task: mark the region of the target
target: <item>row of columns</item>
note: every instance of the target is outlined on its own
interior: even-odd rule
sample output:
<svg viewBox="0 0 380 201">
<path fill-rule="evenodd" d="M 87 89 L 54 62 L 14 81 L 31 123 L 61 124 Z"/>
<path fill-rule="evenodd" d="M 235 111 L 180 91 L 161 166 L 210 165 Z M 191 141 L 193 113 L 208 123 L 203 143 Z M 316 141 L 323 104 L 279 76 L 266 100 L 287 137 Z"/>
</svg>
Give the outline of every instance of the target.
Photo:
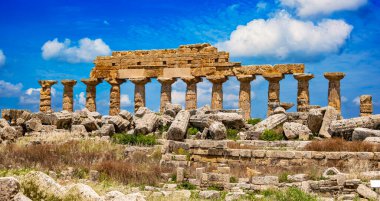
<svg viewBox="0 0 380 201">
<path fill-rule="evenodd" d="M 239 107 L 242 111 L 245 119 L 249 119 L 251 111 L 251 81 L 255 80 L 255 75 L 236 76 L 240 83 L 239 100 Z M 303 74 L 294 74 L 294 78 L 298 81 L 297 104 L 297 111 L 302 112 L 308 111 L 310 106 L 309 89 L 309 82 L 315 75 L 301 73 Z M 280 105 L 280 81 L 285 77 L 280 73 L 272 73 L 262 76 L 269 82 L 268 93 L 268 115 L 272 113 L 274 109 Z M 329 80 L 328 99 L 328 105 L 335 107 L 340 113 L 341 109 L 340 81 L 345 76 L 344 73 L 324 73 L 325 78 Z M 213 84 L 212 93 L 211 108 L 217 110 L 223 109 L 223 83 L 229 79 L 225 76 L 215 76 L 211 77 L 205 77 Z M 199 77 L 185 77 L 181 79 L 186 83 L 186 110 L 197 109 L 197 83 L 203 80 Z M 117 115 L 120 111 L 120 85 L 126 81 L 125 79 L 105 79 L 111 85 L 110 94 L 110 106 L 109 115 Z M 51 87 L 58 81 L 48 80 L 43 80 L 38 82 L 41 86 L 40 101 L 40 112 L 51 112 Z M 146 105 L 145 85 L 150 82 L 150 78 L 131 78 L 130 81 L 135 84 L 135 89 L 134 94 L 135 110 Z M 81 80 L 86 86 L 86 108 L 92 112 L 96 111 L 96 86 L 103 80 L 94 78 Z M 172 85 L 176 80 L 176 78 L 156 78 L 161 84 L 160 111 L 163 112 L 165 104 L 171 102 L 171 97 Z M 73 111 L 73 87 L 77 82 L 74 80 L 61 80 L 64 86 L 63 101 L 63 110 Z"/>
</svg>

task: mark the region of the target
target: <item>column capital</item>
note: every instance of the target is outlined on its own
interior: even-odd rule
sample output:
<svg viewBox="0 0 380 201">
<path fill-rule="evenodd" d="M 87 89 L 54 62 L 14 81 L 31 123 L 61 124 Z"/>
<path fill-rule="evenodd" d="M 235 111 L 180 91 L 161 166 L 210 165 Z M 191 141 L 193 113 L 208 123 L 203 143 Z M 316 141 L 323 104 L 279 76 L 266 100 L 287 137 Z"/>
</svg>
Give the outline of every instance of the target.
<svg viewBox="0 0 380 201">
<path fill-rule="evenodd" d="M 181 79 L 187 84 L 191 84 L 200 82 L 203 80 L 199 77 L 190 76 L 186 77 L 182 77 Z"/>
<path fill-rule="evenodd" d="M 62 80 L 61 83 L 65 86 L 72 86 L 76 85 L 77 81 L 75 80 Z"/>
<path fill-rule="evenodd" d="M 214 84 L 218 84 L 223 83 L 228 80 L 228 77 L 226 76 L 209 76 L 205 78 L 207 79 Z"/>
<path fill-rule="evenodd" d="M 132 83 L 137 84 L 145 84 L 151 81 L 150 78 L 142 77 L 137 77 L 135 78 L 131 78 L 129 79 Z"/>
<path fill-rule="evenodd" d="M 80 81 L 87 85 L 96 85 L 102 82 L 102 80 L 97 78 L 91 78 L 87 79 L 83 79 Z"/>
<path fill-rule="evenodd" d="M 341 72 L 326 72 L 325 74 L 324 72 L 324 77 L 329 80 L 334 81 L 332 80 L 337 81 L 338 81 L 344 78 L 345 77 L 345 73 Z"/>
<path fill-rule="evenodd" d="M 176 80 L 176 78 L 170 78 L 162 77 L 158 77 L 157 80 L 159 82 L 162 84 L 170 84 L 170 85 L 174 83 Z"/>
<path fill-rule="evenodd" d="M 301 73 L 295 73 L 297 74 L 293 74 L 294 78 L 299 81 L 308 81 L 314 78 L 314 75 L 313 74 Z"/>
<path fill-rule="evenodd" d="M 265 79 L 270 82 L 277 82 L 283 79 L 284 77 L 284 75 L 282 73 L 278 72 L 264 72 L 262 75 L 264 78 Z"/>
<path fill-rule="evenodd" d="M 47 88 L 45 87 L 50 87 L 58 82 L 54 80 L 39 80 L 38 83 L 42 86 L 40 87 Z"/>
<path fill-rule="evenodd" d="M 105 80 L 111 85 L 119 85 L 127 81 L 124 79 L 109 78 Z"/>
<path fill-rule="evenodd" d="M 236 76 L 237 80 L 241 82 L 249 82 L 253 81 L 256 77 L 255 75 L 239 75 L 241 76 Z"/>
</svg>

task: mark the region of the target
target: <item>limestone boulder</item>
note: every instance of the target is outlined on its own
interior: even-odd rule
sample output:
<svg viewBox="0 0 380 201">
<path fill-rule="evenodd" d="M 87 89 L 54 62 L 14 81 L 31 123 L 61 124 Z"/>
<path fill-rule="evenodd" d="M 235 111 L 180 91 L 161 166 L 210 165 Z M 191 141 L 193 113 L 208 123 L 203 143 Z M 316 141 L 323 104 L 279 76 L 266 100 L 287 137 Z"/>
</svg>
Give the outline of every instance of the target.
<svg viewBox="0 0 380 201">
<path fill-rule="evenodd" d="M 0 180 L 0 200 L 5 200 L 3 201 L 9 200 L 13 200 L 15 196 L 19 193 L 20 189 L 20 184 L 18 180 L 16 178 L 12 177 L 1 177 Z"/>
<path fill-rule="evenodd" d="M 356 190 L 358 194 L 365 198 L 372 200 L 377 200 L 378 198 L 378 194 L 374 191 L 368 187 L 363 184 L 359 184 L 358 188 Z"/>
<path fill-rule="evenodd" d="M 213 121 L 217 121 L 221 122 L 226 126 L 230 128 L 241 129 L 241 128 L 245 128 L 245 120 L 244 120 L 242 115 L 235 112 L 218 112 L 214 113 L 198 114 L 191 116 L 190 121 L 191 125 L 195 127 L 200 128 L 202 129 L 210 126 L 210 125 Z"/>
<path fill-rule="evenodd" d="M 182 105 L 178 104 L 166 103 L 164 107 L 164 114 L 171 116 L 174 118 L 177 114 L 178 112 L 182 110 Z"/>
<path fill-rule="evenodd" d="M 7 127 L 2 128 L 0 133 L 0 137 L 2 140 L 6 140 L 13 141 L 16 139 L 17 139 L 18 135 L 19 135 L 17 131 L 14 127 L 10 126 L 5 126 Z"/>
<path fill-rule="evenodd" d="M 54 181 L 54 179 L 53 179 L 44 173 L 37 171 L 33 171 L 23 176 L 20 181 L 21 185 L 24 190 L 33 190 L 34 194 L 40 198 L 40 199 L 49 200 L 61 200 L 63 197 L 65 193 L 66 189 L 62 186 Z M 33 199 L 32 196 L 31 199 Z"/>
<path fill-rule="evenodd" d="M 80 201 L 102 201 L 103 199 L 89 186 L 84 184 L 78 183 L 79 184 L 75 184 L 68 187 L 67 190 L 64 195 L 65 200 L 71 200 L 69 199 Z"/>
<path fill-rule="evenodd" d="M 289 122 L 285 122 L 283 125 L 283 127 L 284 133 L 288 140 L 289 139 L 297 139 L 308 140 L 309 138 L 312 134 L 310 130 L 307 126 L 297 123 Z"/>
<path fill-rule="evenodd" d="M 355 141 L 362 141 L 368 137 L 380 137 L 380 130 L 376 130 L 365 128 L 355 128 L 352 135 L 352 140 Z"/>
<path fill-rule="evenodd" d="M 82 111 L 74 111 L 76 112 L 72 113 L 72 125 L 78 125 L 82 123 L 82 121 L 86 119 L 87 117 L 88 119 L 88 116 L 86 112 Z"/>
<path fill-rule="evenodd" d="M 25 122 L 26 130 L 29 131 L 34 131 L 38 132 L 41 131 L 42 127 L 42 121 L 38 118 L 33 118 Z"/>
<path fill-rule="evenodd" d="M 84 119 L 81 124 L 82 125 L 85 127 L 88 132 L 93 132 L 91 131 L 99 130 L 100 128 L 95 119 L 91 117 L 87 117 L 89 118 Z"/>
<path fill-rule="evenodd" d="M 126 120 L 130 122 L 132 122 L 133 118 L 132 114 L 128 111 L 125 110 L 121 110 L 119 114 L 119 116 Z"/>
<path fill-rule="evenodd" d="M 203 105 L 205 106 L 196 109 L 196 114 L 194 115 L 200 115 L 205 114 L 213 110 L 211 108 L 209 105 Z"/>
<path fill-rule="evenodd" d="M 33 201 L 27 197 L 20 192 L 21 193 L 16 194 L 16 195 L 13 200 L 14 201 Z"/>
<path fill-rule="evenodd" d="M 209 134 L 211 139 L 217 140 L 221 140 L 226 139 L 227 135 L 227 131 L 226 128 L 223 123 L 216 121 L 215 121 L 211 123 L 208 129 L 209 129 Z"/>
<path fill-rule="evenodd" d="M 144 116 L 145 114 L 152 113 L 152 111 L 151 111 L 146 107 L 140 107 L 135 113 L 134 117 L 140 118 Z"/>
<path fill-rule="evenodd" d="M 206 190 L 204 191 L 200 191 L 199 193 L 199 197 L 202 199 L 209 199 L 216 200 L 220 198 L 220 192 L 215 190 Z"/>
<path fill-rule="evenodd" d="M 167 139 L 172 140 L 176 140 L 180 141 L 185 139 L 190 117 L 190 112 L 186 110 L 181 110 L 177 115 L 169 128 L 167 134 Z"/>
<path fill-rule="evenodd" d="M 276 114 L 286 113 L 286 110 L 282 107 L 277 107 L 273 112 L 271 115 Z"/>
<path fill-rule="evenodd" d="M 114 126 L 115 131 L 118 132 L 124 132 L 128 130 L 130 123 L 131 122 L 125 119 L 120 116 L 111 116 L 110 118 L 109 116 L 108 122 L 109 124 L 113 124 Z"/>
<path fill-rule="evenodd" d="M 7 120 L 3 119 L 0 119 L 0 128 L 4 128 L 5 127 L 10 126 Z"/>
<path fill-rule="evenodd" d="M 330 134 L 336 136 L 341 136 L 345 138 L 346 139 L 350 140 L 355 129 L 357 128 L 361 128 L 376 129 L 374 130 L 380 129 L 380 115 L 369 115 L 371 116 L 355 117 L 357 118 L 345 119 L 338 120 L 331 122 L 331 124 L 329 130 Z"/>
<path fill-rule="evenodd" d="M 88 136 L 88 133 L 84 125 L 72 125 L 71 129 L 71 133 L 74 135 L 83 136 Z"/>
<path fill-rule="evenodd" d="M 332 122 L 338 119 L 339 115 L 338 111 L 333 107 L 329 106 L 326 109 L 323 119 L 321 127 L 319 131 L 319 135 L 325 138 L 331 138 L 331 134 L 329 133 L 329 129 Z"/>
<path fill-rule="evenodd" d="M 368 143 L 373 143 L 380 144 L 380 137 L 366 137 L 365 140 L 362 141 Z"/>
<path fill-rule="evenodd" d="M 256 124 L 253 128 L 254 131 L 263 133 L 266 130 L 272 130 L 282 126 L 283 124 L 287 119 L 287 115 L 282 113 L 280 114 L 276 114 L 272 115 L 260 122 Z"/>
<path fill-rule="evenodd" d="M 115 128 L 113 124 L 103 124 L 101 128 L 100 127 L 100 132 L 101 136 L 112 136 L 115 132 Z"/>
<path fill-rule="evenodd" d="M 312 133 L 319 133 L 319 131 L 322 125 L 323 119 L 323 115 L 322 110 L 318 109 L 310 109 L 309 114 L 308 112 L 307 125 L 309 129 L 310 129 Z"/>
<path fill-rule="evenodd" d="M 121 201 L 128 200 L 126 195 L 118 191 L 111 191 L 107 193 L 104 196 L 104 200 L 107 201 Z"/>
<path fill-rule="evenodd" d="M 135 133 L 138 134 L 147 134 L 152 132 L 158 127 L 160 118 L 159 118 L 157 114 L 150 112 L 145 114 L 140 118 L 136 118 L 134 119 L 135 125 Z"/>
<path fill-rule="evenodd" d="M 58 130 L 59 129 L 69 129 L 71 127 L 72 121 L 72 113 L 65 111 L 61 111 L 63 112 L 56 112 L 52 114 L 52 124 L 56 126 Z"/>
</svg>

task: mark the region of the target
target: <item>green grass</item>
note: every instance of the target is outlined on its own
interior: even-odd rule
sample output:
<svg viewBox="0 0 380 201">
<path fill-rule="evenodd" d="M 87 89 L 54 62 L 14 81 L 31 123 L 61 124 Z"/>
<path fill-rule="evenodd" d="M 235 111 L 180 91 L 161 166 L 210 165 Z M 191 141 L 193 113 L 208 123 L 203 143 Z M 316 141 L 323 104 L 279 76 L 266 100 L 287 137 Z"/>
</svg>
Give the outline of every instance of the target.
<svg viewBox="0 0 380 201">
<path fill-rule="evenodd" d="M 168 131 L 169 127 L 168 125 L 163 125 L 165 126 L 160 126 L 159 129 L 160 134 L 162 134 L 164 132 Z"/>
<path fill-rule="evenodd" d="M 282 183 L 288 183 L 289 182 L 288 177 L 289 173 L 288 175 L 288 172 L 282 172 L 279 176 L 279 182 Z"/>
<path fill-rule="evenodd" d="M 260 118 L 250 118 L 252 119 L 248 119 L 247 122 L 248 124 L 255 125 L 263 120 Z"/>
<path fill-rule="evenodd" d="M 227 139 L 236 141 L 237 140 L 239 139 L 238 132 L 238 130 L 229 128 L 227 130 Z"/>
<path fill-rule="evenodd" d="M 238 179 L 235 177 L 231 176 L 230 179 L 230 183 L 238 183 Z"/>
<path fill-rule="evenodd" d="M 289 201 L 317 201 L 317 197 L 314 196 L 310 194 L 306 193 L 299 189 L 295 187 L 291 187 L 287 189 L 282 191 L 280 190 L 272 190 L 274 189 L 269 190 L 265 190 L 260 193 L 265 196 L 261 199 L 256 199 L 254 200 L 263 201 Z"/>
<path fill-rule="evenodd" d="M 155 136 L 151 135 L 144 135 L 140 134 L 134 135 L 130 135 L 122 133 L 117 133 L 119 134 L 114 134 L 112 137 L 113 142 L 120 144 L 139 145 L 141 145 L 152 146 L 156 144 L 156 140 Z"/>
<path fill-rule="evenodd" d="M 207 189 L 207 190 L 211 190 L 222 191 L 224 190 L 224 187 L 221 185 L 214 184 L 210 185 Z"/>
<path fill-rule="evenodd" d="M 187 134 L 190 135 L 195 135 L 200 131 L 196 128 L 194 127 L 189 127 L 187 131 Z"/>
<path fill-rule="evenodd" d="M 196 188 L 196 186 L 195 185 L 190 183 L 191 182 L 185 181 L 183 182 L 179 185 L 178 186 L 179 189 L 191 190 L 195 190 Z"/>
<path fill-rule="evenodd" d="M 269 141 L 283 140 L 284 138 L 283 134 L 278 133 L 272 130 L 265 130 L 259 137 L 260 140 Z"/>
</svg>

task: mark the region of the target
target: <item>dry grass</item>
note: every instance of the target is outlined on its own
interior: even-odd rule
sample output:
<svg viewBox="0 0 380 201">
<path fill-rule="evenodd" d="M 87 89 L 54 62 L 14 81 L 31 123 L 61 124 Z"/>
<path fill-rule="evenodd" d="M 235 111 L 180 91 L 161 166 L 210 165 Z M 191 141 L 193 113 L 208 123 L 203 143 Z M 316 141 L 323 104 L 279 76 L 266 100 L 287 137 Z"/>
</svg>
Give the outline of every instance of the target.
<svg viewBox="0 0 380 201">
<path fill-rule="evenodd" d="M 347 141 L 343 139 L 339 138 L 331 138 L 333 139 L 328 139 L 320 141 L 313 141 L 307 145 L 304 149 L 308 151 L 319 151 L 338 152 L 346 151 L 349 152 L 379 152 L 380 150 L 380 145 L 359 141 Z"/>
<path fill-rule="evenodd" d="M 113 144 L 107 141 L 81 140 L 83 141 L 70 141 L 59 144 L 47 144 L 31 145 L 27 146 L 18 144 L 13 144 L 0 146 L 0 169 L 34 169 L 46 172 L 50 170 L 54 171 L 58 173 L 64 170 L 68 167 L 73 167 L 76 171 L 87 172 L 90 170 L 97 170 L 102 174 L 101 179 L 111 179 L 126 184 L 140 185 L 142 184 L 157 185 L 160 181 L 160 174 L 162 170 L 159 166 L 160 154 L 139 154 L 137 152 L 131 157 L 125 158 L 123 146 Z"/>
</svg>

